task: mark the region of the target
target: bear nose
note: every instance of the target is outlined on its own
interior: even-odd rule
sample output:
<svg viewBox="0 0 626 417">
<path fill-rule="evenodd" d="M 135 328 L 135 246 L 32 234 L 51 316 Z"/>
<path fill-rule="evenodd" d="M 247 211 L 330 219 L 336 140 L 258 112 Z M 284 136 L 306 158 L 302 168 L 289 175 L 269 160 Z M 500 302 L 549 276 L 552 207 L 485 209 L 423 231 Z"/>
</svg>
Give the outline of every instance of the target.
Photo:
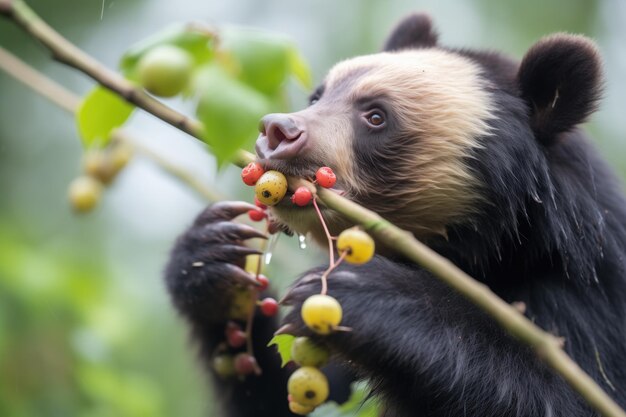
<svg viewBox="0 0 626 417">
<path fill-rule="evenodd" d="M 293 119 L 287 114 L 276 114 L 268 114 L 261 119 L 260 128 L 261 134 L 267 136 L 270 148 L 274 150 L 284 141 L 295 141 L 299 139 L 302 133 L 302 131 L 296 125 Z"/>
<path fill-rule="evenodd" d="M 295 157 L 299 152 L 306 141 L 305 139 L 304 130 L 299 127 L 293 117 L 288 114 L 283 114 L 275 113 L 264 116 L 259 123 L 260 136 L 257 140 L 257 154 L 262 158 L 287 159 Z"/>
</svg>

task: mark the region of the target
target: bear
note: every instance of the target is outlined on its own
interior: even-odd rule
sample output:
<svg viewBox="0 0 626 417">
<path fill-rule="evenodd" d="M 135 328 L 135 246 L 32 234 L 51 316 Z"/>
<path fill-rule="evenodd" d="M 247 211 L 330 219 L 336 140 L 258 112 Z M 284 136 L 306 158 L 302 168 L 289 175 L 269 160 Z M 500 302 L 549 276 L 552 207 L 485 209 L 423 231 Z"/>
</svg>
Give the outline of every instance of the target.
<svg viewBox="0 0 626 417">
<path fill-rule="evenodd" d="M 621 406 L 626 406 L 626 201 L 621 184 L 580 127 L 596 109 L 603 89 L 602 63 L 596 45 L 582 35 L 556 34 L 541 39 L 518 61 L 496 52 L 441 46 L 429 15 L 416 14 L 406 17 L 393 29 L 380 53 L 348 59 L 335 65 L 312 95 L 308 107 L 292 114 L 269 114 L 262 119 L 256 147 L 257 160 L 266 168 L 310 179 L 319 166 L 330 166 L 338 176 L 336 190 L 409 232 L 510 303 L 524 303 L 526 316 L 544 329 L 563 338 L 565 351 Z M 317 337 L 333 351 L 333 363 L 325 369 L 330 381 L 331 399 L 340 402 L 347 398 L 351 381 L 366 380 L 381 404 L 382 417 L 437 416 L 593 416 L 598 414 L 531 350 L 501 329 L 494 320 L 424 269 L 379 246 L 376 255 L 367 265 L 341 264 L 328 278 L 329 293 L 343 305 L 345 323 L 353 330 Z M 245 256 L 257 252 L 244 244 L 247 239 L 265 237 L 262 232 L 232 220 L 255 206 L 242 202 L 221 202 L 209 206 L 175 244 L 164 276 L 175 307 L 189 322 L 208 372 L 217 378 L 209 363 L 222 342 L 233 288 L 255 282 L 243 268 Z M 290 370 L 280 367 L 278 355 L 266 345 L 279 326 L 277 319 L 256 315 L 253 322 L 254 349 L 262 374 L 226 381 L 215 379 L 225 416 L 289 416 L 285 389 Z M 276 229 L 308 234 L 323 246 L 327 242 L 313 208 L 293 206 L 287 199 L 269 210 Z M 295 335 L 310 335 L 299 314 L 303 300 L 320 291 L 323 266 L 304 273 L 291 287 L 281 303 L 294 307 L 284 320 Z M 333 235 L 353 225 L 340 215 L 322 206 L 321 210 Z"/>
</svg>

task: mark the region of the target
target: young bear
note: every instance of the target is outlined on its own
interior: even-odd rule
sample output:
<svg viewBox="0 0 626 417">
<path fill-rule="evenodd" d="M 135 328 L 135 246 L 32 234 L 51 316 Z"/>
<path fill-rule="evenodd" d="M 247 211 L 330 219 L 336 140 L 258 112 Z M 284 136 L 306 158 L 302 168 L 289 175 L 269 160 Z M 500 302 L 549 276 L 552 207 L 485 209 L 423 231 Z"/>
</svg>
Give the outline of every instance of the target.
<svg viewBox="0 0 626 417">
<path fill-rule="evenodd" d="M 542 328 L 564 338 L 565 351 L 621 405 L 626 407 L 626 202 L 619 183 L 578 126 L 595 110 L 602 84 L 602 67 L 595 44 L 581 36 L 558 34 L 542 39 L 530 49 L 520 63 L 497 53 L 441 47 L 427 15 L 410 15 L 391 33 L 382 53 L 354 58 L 335 65 L 311 98 L 309 107 L 296 113 L 264 116 L 257 144 L 258 159 L 265 167 L 309 178 L 319 166 L 330 166 L 338 176 L 337 186 L 349 198 L 373 210 L 420 239 L 509 302 L 524 302 L 527 316 Z M 373 394 L 382 400 L 385 417 L 432 416 L 596 416 L 583 400 L 529 349 L 508 335 L 488 316 L 423 269 L 382 248 L 371 262 L 361 267 L 343 263 L 329 278 L 329 293 L 343 304 L 345 325 L 354 329 L 322 337 L 334 352 L 335 364 L 327 369 L 335 401 L 345 400 L 350 381 L 357 377 L 369 380 Z M 225 316 L 234 286 L 251 278 L 242 268 L 244 255 L 252 252 L 243 242 L 261 233 L 231 220 L 253 207 L 245 202 L 225 202 L 208 207 L 175 244 L 165 277 L 175 305 L 189 321 L 207 364 L 224 337 Z M 254 320 L 254 346 L 263 375 L 216 383 L 227 417 L 289 416 L 285 389 L 289 371 L 280 368 L 275 350 L 264 347 L 278 326 L 274 319 L 258 316 Z M 294 206 L 286 199 L 271 211 L 275 220 L 291 230 L 309 234 L 323 244 L 325 238 L 313 209 Z M 320 291 L 322 267 L 308 272 L 293 285 L 284 302 L 294 308 L 286 319 L 297 334 L 308 334 L 298 314 L 304 299 Z M 333 235 L 351 225 L 336 213 L 322 209 Z"/>
</svg>

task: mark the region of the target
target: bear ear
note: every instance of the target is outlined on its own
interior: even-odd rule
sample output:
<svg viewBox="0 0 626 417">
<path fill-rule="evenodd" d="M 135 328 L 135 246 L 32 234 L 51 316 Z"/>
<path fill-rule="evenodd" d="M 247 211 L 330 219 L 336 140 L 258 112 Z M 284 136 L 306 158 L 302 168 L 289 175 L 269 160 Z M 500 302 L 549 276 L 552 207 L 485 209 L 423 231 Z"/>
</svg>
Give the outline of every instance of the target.
<svg viewBox="0 0 626 417">
<path fill-rule="evenodd" d="M 437 44 L 438 34 L 433 30 L 431 17 L 421 12 L 420 14 L 413 14 L 406 17 L 396 26 L 389 36 L 384 45 L 383 50 L 387 52 L 404 49 L 433 47 Z"/>
<path fill-rule="evenodd" d="M 523 59 L 518 72 L 518 77 L 522 98 L 529 104 L 531 125 L 537 138 L 543 143 L 548 145 L 556 140 L 559 133 L 567 132 L 586 120 L 587 117 L 595 111 L 602 92 L 602 62 L 596 46 L 591 40 L 583 36 L 563 34 L 557 34 L 542 39 L 529 50 Z"/>
</svg>

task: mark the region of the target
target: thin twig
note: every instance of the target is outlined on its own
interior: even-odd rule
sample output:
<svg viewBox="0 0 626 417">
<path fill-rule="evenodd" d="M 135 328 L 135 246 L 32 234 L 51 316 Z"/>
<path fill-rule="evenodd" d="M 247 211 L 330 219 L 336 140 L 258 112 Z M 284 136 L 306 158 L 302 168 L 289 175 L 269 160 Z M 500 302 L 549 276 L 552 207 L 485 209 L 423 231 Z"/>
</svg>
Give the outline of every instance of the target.
<svg viewBox="0 0 626 417">
<path fill-rule="evenodd" d="M 334 265 L 334 253 L 333 240 L 325 221 L 316 201 L 316 197 L 313 197 L 312 203 L 316 211 L 320 221 L 322 225 L 328 241 L 329 251 L 329 259 L 330 265 Z"/>
<path fill-rule="evenodd" d="M 320 294 L 322 295 L 326 295 L 328 291 L 328 287 L 327 280 L 329 275 L 334 269 L 340 265 L 347 255 L 349 251 L 343 251 L 340 255 L 340 256 L 336 262 L 331 264 L 328 269 L 324 272 L 320 278 L 322 283 L 322 286 Z"/>
<path fill-rule="evenodd" d="M 0 46 L 0 68 L 26 86 L 74 116 L 78 108 L 81 98 L 24 62 Z M 196 178 L 197 176 L 171 162 L 146 146 L 122 129 L 117 129 L 111 133 L 112 139 L 131 144 L 132 148 L 153 162 L 167 173 L 184 183 L 200 195 L 204 199 L 210 202 L 220 201 L 226 198 L 215 191 Z"/>
<path fill-rule="evenodd" d="M 320 201 L 356 224 L 360 224 L 386 246 L 402 254 L 431 272 L 489 314 L 514 337 L 534 348 L 540 357 L 559 374 L 595 409 L 606 417 L 626 417 L 626 413 L 561 349 L 557 338 L 542 330 L 491 291 L 487 286 L 474 280 L 459 268 L 418 241 L 409 233 L 384 220 L 375 213 L 325 189 L 318 189 Z M 203 124 L 168 107 L 150 96 L 69 42 L 38 17 L 22 0 L 0 0 L 0 14 L 10 19 L 49 49 L 53 58 L 84 73 L 130 102 L 168 123 L 197 138 L 201 138 Z M 245 151 L 239 151 L 232 162 L 243 167 L 255 158 Z M 291 178 L 290 184 L 305 181 Z"/>
<path fill-rule="evenodd" d="M 74 113 L 79 105 L 80 99 L 75 95 L 69 92 L 67 89 L 46 77 L 11 53 L 0 46 L 0 68 L 29 88 L 34 89 L 38 93 L 58 106 L 70 113 Z"/>
</svg>

